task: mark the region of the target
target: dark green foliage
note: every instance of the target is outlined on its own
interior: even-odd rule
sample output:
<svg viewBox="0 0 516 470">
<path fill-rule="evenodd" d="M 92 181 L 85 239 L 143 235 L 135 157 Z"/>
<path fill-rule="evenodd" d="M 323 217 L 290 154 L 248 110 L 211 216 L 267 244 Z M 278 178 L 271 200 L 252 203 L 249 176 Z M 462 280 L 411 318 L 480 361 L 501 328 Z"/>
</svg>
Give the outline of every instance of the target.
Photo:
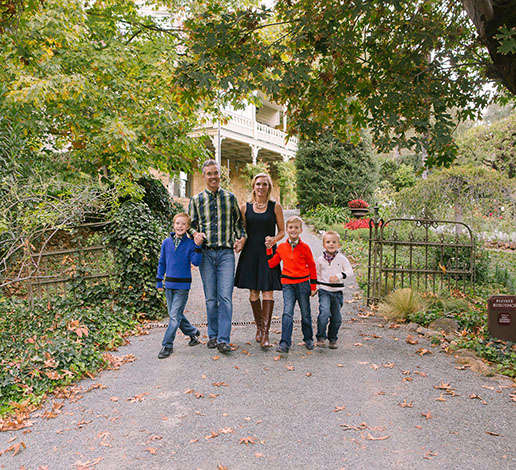
<svg viewBox="0 0 516 470">
<path fill-rule="evenodd" d="M 333 207 L 322 204 L 318 204 L 316 208 L 306 211 L 306 215 L 318 230 L 327 230 L 327 227 L 339 223 L 347 222 L 351 216 L 351 210 L 347 207 Z"/>
<path fill-rule="evenodd" d="M 384 181 L 385 180 L 392 184 L 396 191 L 399 191 L 404 188 L 414 186 L 416 183 L 416 173 L 413 166 L 408 163 L 403 163 L 398 160 L 394 160 L 389 158 L 381 160 L 380 165 L 380 171 L 379 180 Z"/>
<path fill-rule="evenodd" d="M 136 325 L 130 312 L 109 300 L 89 302 L 59 299 L 51 304 L 44 301 L 36 301 L 31 309 L 27 301 L 12 298 L 0 301 L 0 413 L 9 411 L 9 401 L 18 401 L 31 396 L 40 396 L 61 385 L 71 383 L 74 379 L 82 377 L 88 371 L 94 372 L 104 365 L 102 350 L 114 348 L 123 343 L 123 335 Z"/>
<path fill-rule="evenodd" d="M 336 207 L 347 207 L 347 203 L 353 199 L 360 198 L 367 201 L 371 196 L 377 180 L 377 170 L 371 146 L 366 136 L 357 145 L 342 142 L 328 134 L 316 141 L 302 142 L 296 156 L 297 180 L 297 192 L 302 211 L 316 208 L 318 204 L 323 204 Z"/>
<path fill-rule="evenodd" d="M 173 217 L 176 213 L 184 211 L 183 210 L 182 206 L 172 200 L 165 189 L 162 183 L 158 180 L 148 176 L 138 179 L 138 184 L 144 188 L 145 192 L 143 199 L 143 201 L 151 211 L 153 216 L 163 221 L 166 226 L 171 226 Z"/>
<path fill-rule="evenodd" d="M 165 229 L 144 202 L 127 201 L 122 204 L 109 228 L 109 241 L 115 252 L 116 275 L 120 283 L 119 291 L 117 297 L 121 303 L 135 312 L 138 317 L 155 318 L 163 317 L 164 309 L 162 297 L 158 295 L 155 286 L 156 270 L 162 241 L 167 234 Z"/>
<path fill-rule="evenodd" d="M 446 246 L 443 248 L 442 257 L 440 250 L 433 250 L 434 260 L 434 265 L 439 267 L 439 264 L 448 270 L 458 269 L 462 270 L 469 269 L 471 261 L 471 254 L 470 249 L 451 246 Z M 486 282 L 489 277 L 489 254 L 487 251 L 477 247 L 474 256 L 474 270 L 475 282 L 482 283 Z M 458 278 L 463 280 L 463 275 Z M 452 238 L 452 242 L 456 240 Z"/>
</svg>

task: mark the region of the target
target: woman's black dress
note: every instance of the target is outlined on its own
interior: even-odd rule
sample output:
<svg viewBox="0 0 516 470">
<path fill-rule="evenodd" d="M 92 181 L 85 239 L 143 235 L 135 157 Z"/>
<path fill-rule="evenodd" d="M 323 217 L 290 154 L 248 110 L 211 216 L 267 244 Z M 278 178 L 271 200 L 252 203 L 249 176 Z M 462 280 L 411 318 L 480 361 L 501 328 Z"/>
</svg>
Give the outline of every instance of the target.
<svg viewBox="0 0 516 470">
<path fill-rule="evenodd" d="M 276 233 L 275 201 L 268 201 L 267 210 L 262 213 L 256 213 L 253 209 L 253 203 L 247 203 L 245 215 L 247 236 L 248 236 L 246 243 L 241 253 L 236 270 L 235 279 L 235 287 L 264 291 L 281 290 L 280 271 L 280 266 L 272 269 L 268 266 L 266 255 L 265 236 L 274 236 Z M 272 249 L 276 251 L 276 245 Z"/>
</svg>

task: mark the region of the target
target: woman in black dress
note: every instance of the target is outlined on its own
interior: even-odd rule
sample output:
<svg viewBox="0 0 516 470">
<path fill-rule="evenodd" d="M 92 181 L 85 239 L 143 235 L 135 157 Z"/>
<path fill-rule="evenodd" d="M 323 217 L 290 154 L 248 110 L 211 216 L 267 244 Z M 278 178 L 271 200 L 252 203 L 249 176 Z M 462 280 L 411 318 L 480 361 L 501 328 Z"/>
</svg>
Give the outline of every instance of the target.
<svg viewBox="0 0 516 470">
<path fill-rule="evenodd" d="M 263 348 L 270 347 L 269 332 L 274 302 L 273 297 L 273 290 L 281 290 L 280 270 L 279 266 L 273 269 L 269 268 L 266 255 L 266 248 L 272 247 L 275 252 L 275 244 L 285 236 L 283 211 L 280 204 L 270 200 L 270 196 L 272 189 L 272 181 L 269 175 L 265 173 L 260 173 L 253 178 L 251 201 L 241 206 L 241 212 L 245 222 L 248 237 L 239 259 L 235 276 L 235 287 L 250 289 L 250 302 L 257 328 L 256 341 L 260 343 Z M 262 294 L 262 301 L 260 301 L 260 290 Z"/>
</svg>

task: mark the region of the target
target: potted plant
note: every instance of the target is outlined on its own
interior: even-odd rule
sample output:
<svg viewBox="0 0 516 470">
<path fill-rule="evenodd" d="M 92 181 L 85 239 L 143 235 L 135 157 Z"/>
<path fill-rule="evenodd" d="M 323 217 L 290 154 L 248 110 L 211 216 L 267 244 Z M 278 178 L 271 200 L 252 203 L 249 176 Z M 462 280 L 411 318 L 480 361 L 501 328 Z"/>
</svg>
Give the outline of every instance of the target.
<svg viewBox="0 0 516 470">
<path fill-rule="evenodd" d="M 355 199 L 348 202 L 348 207 L 350 208 L 351 212 L 354 217 L 359 217 L 367 215 L 369 211 L 368 207 L 369 207 L 368 203 L 361 199 Z"/>
</svg>

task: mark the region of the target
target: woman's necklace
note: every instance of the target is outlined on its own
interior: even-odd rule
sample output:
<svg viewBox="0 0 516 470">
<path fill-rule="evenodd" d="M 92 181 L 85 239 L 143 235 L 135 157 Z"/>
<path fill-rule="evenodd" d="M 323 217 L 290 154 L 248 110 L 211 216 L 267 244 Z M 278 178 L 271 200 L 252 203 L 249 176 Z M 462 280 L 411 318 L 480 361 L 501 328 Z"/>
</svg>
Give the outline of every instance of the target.
<svg viewBox="0 0 516 470">
<path fill-rule="evenodd" d="M 254 202 L 256 208 L 258 209 L 262 209 L 266 208 L 267 204 L 266 202 L 264 203 L 260 203 L 256 201 L 255 200 L 255 204 Z"/>
</svg>

